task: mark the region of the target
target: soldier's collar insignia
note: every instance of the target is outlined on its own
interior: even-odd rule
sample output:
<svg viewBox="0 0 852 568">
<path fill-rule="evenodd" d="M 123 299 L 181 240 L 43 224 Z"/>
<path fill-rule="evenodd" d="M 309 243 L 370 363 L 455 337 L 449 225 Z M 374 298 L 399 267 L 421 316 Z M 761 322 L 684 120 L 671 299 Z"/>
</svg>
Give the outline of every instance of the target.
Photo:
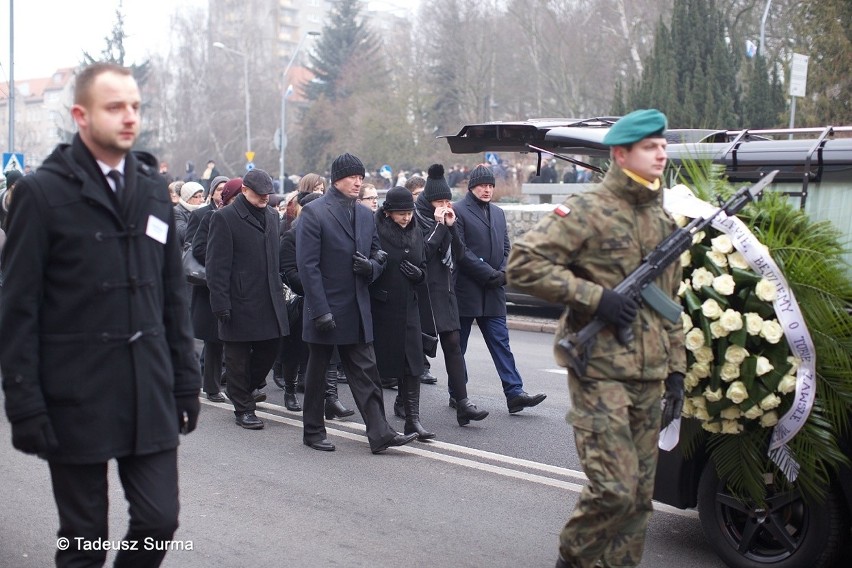
<svg viewBox="0 0 852 568">
<path fill-rule="evenodd" d="M 562 217 L 566 217 L 570 212 L 570 208 L 563 204 L 559 204 L 554 210 L 554 213 L 559 216 Z"/>
</svg>

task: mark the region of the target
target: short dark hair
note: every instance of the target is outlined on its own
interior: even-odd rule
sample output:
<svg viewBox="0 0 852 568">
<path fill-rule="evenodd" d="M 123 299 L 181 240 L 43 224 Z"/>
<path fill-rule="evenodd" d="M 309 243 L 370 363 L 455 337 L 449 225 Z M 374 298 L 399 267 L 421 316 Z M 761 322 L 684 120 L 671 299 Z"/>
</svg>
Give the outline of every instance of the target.
<svg viewBox="0 0 852 568">
<path fill-rule="evenodd" d="M 419 176 L 414 175 L 409 178 L 406 182 L 404 186 L 408 190 L 413 193 L 416 190 L 425 187 L 426 183 L 425 179 Z"/>
<path fill-rule="evenodd" d="M 98 62 L 90 65 L 81 70 L 76 78 L 74 93 L 74 104 L 85 105 L 89 103 L 91 87 L 97 77 L 102 74 L 110 72 L 118 74 L 132 77 L 132 72 L 130 69 L 114 63 L 108 62 Z"/>
</svg>

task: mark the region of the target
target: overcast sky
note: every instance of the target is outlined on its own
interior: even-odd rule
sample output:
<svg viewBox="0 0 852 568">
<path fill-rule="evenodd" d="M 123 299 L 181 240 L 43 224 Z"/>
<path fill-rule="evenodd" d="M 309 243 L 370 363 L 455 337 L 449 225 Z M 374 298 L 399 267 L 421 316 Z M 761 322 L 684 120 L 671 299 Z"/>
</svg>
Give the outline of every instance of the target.
<svg viewBox="0 0 852 568">
<path fill-rule="evenodd" d="M 14 4 L 14 27 L 15 79 L 20 80 L 50 76 L 58 68 L 75 66 L 81 61 L 84 50 L 95 56 L 99 55 L 105 44 L 104 38 L 110 34 L 115 21 L 115 11 L 121 2 L 125 16 L 127 63 L 142 61 L 151 53 L 168 51 L 170 20 L 175 11 L 193 7 L 207 7 L 207 0 L 119 0 L 12 0 Z M 10 0 L 0 0 L 0 81 L 8 82 L 10 69 L 10 51 L 9 32 Z M 370 0 L 370 8 L 393 10 L 415 8 L 418 0 Z"/>
</svg>

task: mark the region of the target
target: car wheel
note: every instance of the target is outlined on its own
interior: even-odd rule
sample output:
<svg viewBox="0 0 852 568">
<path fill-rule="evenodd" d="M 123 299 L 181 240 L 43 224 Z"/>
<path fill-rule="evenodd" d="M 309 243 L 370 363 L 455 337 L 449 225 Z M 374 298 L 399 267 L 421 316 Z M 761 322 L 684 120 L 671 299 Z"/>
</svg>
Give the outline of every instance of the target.
<svg viewBox="0 0 852 568">
<path fill-rule="evenodd" d="M 698 488 L 698 509 L 703 531 L 711 547 L 726 564 L 734 568 L 827 568 L 834 565 L 849 529 L 841 505 L 842 497 L 832 489 L 818 506 L 812 506 L 805 502 L 798 491 L 775 493 L 769 490 L 766 508 L 759 508 L 749 503 L 744 503 L 731 494 L 718 476 L 711 461 L 705 468 Z"/>
</svg>

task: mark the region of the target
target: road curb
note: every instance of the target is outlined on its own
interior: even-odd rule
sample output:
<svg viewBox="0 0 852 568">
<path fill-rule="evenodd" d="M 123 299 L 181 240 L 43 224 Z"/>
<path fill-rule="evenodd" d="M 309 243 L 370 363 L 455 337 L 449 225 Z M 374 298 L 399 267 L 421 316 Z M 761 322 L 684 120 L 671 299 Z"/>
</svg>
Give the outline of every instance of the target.
<svg viewBox="0 0 852 568">
<path fill-rule="evenodd" d="M 557 326 L 556 322 L 551 321 L 529 320 L 513 318 L 507 318 L 507 324 L 508 328 L 514 330 L 537 332 L 551 334 L 555 333 Z"/>
</svg>

